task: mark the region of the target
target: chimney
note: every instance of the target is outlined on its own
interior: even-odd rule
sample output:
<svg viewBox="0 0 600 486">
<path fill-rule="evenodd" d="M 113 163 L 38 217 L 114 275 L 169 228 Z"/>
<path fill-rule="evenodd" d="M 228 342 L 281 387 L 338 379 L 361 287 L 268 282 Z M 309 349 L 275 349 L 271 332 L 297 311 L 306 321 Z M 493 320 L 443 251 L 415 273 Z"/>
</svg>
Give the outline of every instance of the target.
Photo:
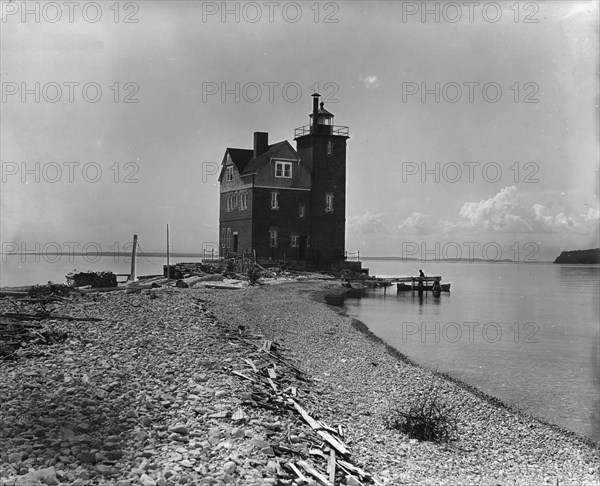
<svg viewBox="0 0 600 486">
<path fill-rule="evenodd" d="M 313 107 L 312 126 L 313 124 L 311 131 L 313 133 L 317 133 L 318 118 L 318 114 L 319 98 L 321 96 L 319 93 L 315 93 L 312 95 L 313 99 Z"/>
<path fill-rule="evenodd" d="M 253 156 L 255 158 L 259 156 L 268 150 L 268 133 L 264 132 L 254 132 Z"/>
</svg>

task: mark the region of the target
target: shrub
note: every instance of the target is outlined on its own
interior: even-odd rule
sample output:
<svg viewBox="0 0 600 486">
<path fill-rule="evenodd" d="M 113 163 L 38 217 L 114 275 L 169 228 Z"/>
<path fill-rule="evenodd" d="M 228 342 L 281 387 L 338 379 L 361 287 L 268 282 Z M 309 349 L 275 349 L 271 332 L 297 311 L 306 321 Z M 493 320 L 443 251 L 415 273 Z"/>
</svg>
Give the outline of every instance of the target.
<svg viewBox="0 0 600 486">
<path fill-rule="evenodd" d="M 248 274 L 249 280 L 250 285 L 254 285 L 259 282 L 258 281 L 261 276 L 261 272 L 258 266 L 254 265 L 253 267 L 249 269 Z"/>
<path fill-rule="evenodd" d="M 452 441 L 456 438 L 457 426 L 457 420 L 454 412 L 439 396 L 432 383 L 432 385 L 426 394 L 416 399 L 414 403 L 408 408 L 408 411 L 396 408 L 391 411 L 390 418 L 388 424 L 389 427 L 400 431 L 406 434 L 411 438 L 423 441 L 429 441 L 437 443 L 444 443 Z"/>
</svg>

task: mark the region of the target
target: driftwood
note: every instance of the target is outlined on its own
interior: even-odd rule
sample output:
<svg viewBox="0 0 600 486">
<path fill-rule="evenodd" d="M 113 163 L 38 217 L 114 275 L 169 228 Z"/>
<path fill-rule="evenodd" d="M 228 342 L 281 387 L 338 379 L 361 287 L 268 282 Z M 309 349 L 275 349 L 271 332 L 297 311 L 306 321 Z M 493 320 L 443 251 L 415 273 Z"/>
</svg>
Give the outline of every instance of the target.
<svg viewBox="0 0 600 486">
<path fill-rule="evenodd" d="M 304 375 L 305 373 L 297 367 L 269 351 L 265 350 L 264 347 L 259 346 L 246 339 L 242 338 L 239 338 L 243 341 L 247 343 L 264 352 L 273 358 L 298 372 L 299 374 Z"/>
<path fill-rule="evenodd" d="M 332 486 L 336 485 L 336 474 L 339 482 L 343 475 L 352 476 L 358 485 L 373 484 L 383 486 L 374 476 L 349 462 L 351 453 L 347 445 L 343 442 L 344 430 L 340 424 L 334 428 L 321 421 L 314 418 L 292 397 L 296 397 L 296 387 L 282 381 L 285 376 L 285 369 L 276 372 L 276 361 L 285 364 L 291 371 L 302 371 L 268 350 L 277 348 L 277 343 L 262 340 L 262 346 L 244 338 L 228 335 L 233 339 L 237 339 L 250 345 L 267 356 L 257 361 L 248 358 L 242 359 L 248 367 L 241 372 L 234 370 L 230 370 L 232 374 L 251 382 L 253 386 L 248 399 L 243 401 L 242 404 L 261 408 L 282 414 L 289 414 L 290 409 L 295 410 L 311 428 L 313 433 L 305 440 L 309 446 L 308 453 L 281 445 L 272 445 L 274 452 L 279 455 L 284 454 L 298 456 L 303 460 L 284 462 L 283 467 L 295 474 L 299 480 L 309 482 L 309 477 L 316 479 L 321 485 Z M 319 463 L 317 466 L 305 459 L 310 456 Z M 295 379 L 303 379 L 300 375 L 295 374 Z"/>
<path fill-rule="evenodd" d="M 319 480 L 323 484 L 326 486 L 333 486 L 333 484 L 327 478 L 327 477 L 322 474 L 308 463 L 305 461 L 298 461 L 297 464 L 299 465 L 308 473 Z"/>
<path fill-rule="evenodd" d="M 335 481 L 336 463 L 336 459 L 335 450 L 331 448 L 330 453 L 330 458 L 328 464 L 329 481 L 332 483 L 336 482 Z"/>
<path fill-rule="evenodd" d="M 342 455 L 345 456 L 350 454 L 350 451 L 347 447 L 342 441 L 335 438 L 328 432 L 324 430 L 323 424 L 322 424 L 314 419 L 294 400 L 290 399 L 292 404 L 301 415 L 304 419 L 317 433 L 319 435 Z"/>
<path fill-rule="evenodd" d="M 286 463 L 293 471 L 301 481 L 308 482 L 309 482 L 308 478 L 299 470 L 293 462 Z"/>
</svg>

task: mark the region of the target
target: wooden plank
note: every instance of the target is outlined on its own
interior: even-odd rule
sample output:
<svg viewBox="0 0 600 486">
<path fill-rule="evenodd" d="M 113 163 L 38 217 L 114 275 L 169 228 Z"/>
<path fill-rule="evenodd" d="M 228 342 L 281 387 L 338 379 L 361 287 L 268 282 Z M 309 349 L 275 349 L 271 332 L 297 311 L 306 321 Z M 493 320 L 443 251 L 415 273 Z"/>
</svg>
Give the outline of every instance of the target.
<svg viewBox="0 0 600 486">
<path fill-rule="evenodd" d="M 427 276 L 422 278 L 418 277 L 398 277 L 391 280 L 392 283 L 399 282 L 407 282 L 416 281 L 418 282 L 420 278 L 421 279 L 425 282 L 432 282 L 436 280 L 436 279 L 440 279 L 441 281 L 442 277 L 440 276 Z"/>
<path fill-rule="evenodd" d="M 321 482 L 324 486 L 334 486 L 326 477 L 313 467 L 305 461 L 298 461 L 297 463 L 307 472 Z"/>
<path fill-rule="evenodd" d="M 247 376 L 240 372 L 236 371 L 232 371 L 232 373 L 240 377 L 253 382 L 256 383 L 256 381 L 254 378 Z"/>
<path fill-rule="evenodd" d="M 271 378 L 268 378 L 269 383 L 275 392 L 275 393 L 279 393 L 279 392 L 276 385 L 275 384 L 272 380 Z"/>
<path fill-rule="evenodd" d="M 277 376 L 273 368 L 268 368 L 267 373 L 268 371 L 269 378 L 273 379 L 277 379 Z"/>
<path fill-rule="evenodd" d="M 242 338 L 239 338 L 243 341 L 249 344 L 266 353 L 273 358 L 298 372 L 300 374 L 305 375 L 305 372 L 304 372 L 292 364 L 283 359 L 276 355 L 268 351 L 254 343 L 246 339 Z"/>
<path fill-rule="evenodd" d="M 256 366 L 252 360 L 248 358 L 246 358 L 245 361 L 248 365 L 249 364 L 255 373 L 258 373 L 258 370 Z"/>
<path fill-rule="evenodd" d="M 288 465 L 294 472 L 301 481 L 303 481 L 308 482 L 308 478 L 299 470 L 293 462 L 289 462 Z"/>
<path fill-rule="evenodd" d="M 333 484 L 335 483 L 336 463 L 336 459 L 335 450 L 331 448 L 330 452 L 330 456 L 328 465 L 329 481 Z"/>
<path fill-rule="evenodd" d="M 272 343 L 273 342 L 269 340 L 265 340 L 263 344 L 263 349 L 266 351 L 270 351 L 271 349 Z"/>
<path fill-rule="evenodd" d="M 339 459 L 338 463 L 339 465 L 360 476 L 363 478 L 369 478 L 372 476 L 371 475 L 362 469 L 347 462 Z"/>
<path fill-rule="evenodd" d="M 304 419 L 317 433 L 319 435 L 342 455 L 349 455 L 350 451 L 345 444 L 341 441 L 332 436 L 329 432 L 322 430 L 322 424 L 311 417 L 295 400 L 291 399 L 291 401 L 295 407 Z"/>
</svg>

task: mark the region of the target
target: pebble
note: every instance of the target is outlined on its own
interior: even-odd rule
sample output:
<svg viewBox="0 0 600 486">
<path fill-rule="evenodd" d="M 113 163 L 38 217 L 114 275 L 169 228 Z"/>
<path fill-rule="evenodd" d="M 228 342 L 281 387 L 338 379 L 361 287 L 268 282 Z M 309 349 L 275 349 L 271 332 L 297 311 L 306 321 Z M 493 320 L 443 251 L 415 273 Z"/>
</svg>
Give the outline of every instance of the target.
<svg viewBox="0 0 600 486">
<path fill-rule="evenodd" d="M 187 435 L 189 431 L 188 430 L 187 426 L 181 424 L 177 424 L 169 428 L 168 431 L 174 433 L 182 435 Z"/>
<path fill-rule="evenodd" d="M 431 383 L 431 374 L 390 357 L 384 348 L 356 332 L 346 318 L 314 302 L 297 288 L 311 292 L 323 284 L 245 290 L 241 293 L 197 290 L 155 294 L 93 294 L 60 307 L 64 315 L 102 316 L 104 322 L 82 326 L 78 323 L 52 321 L 49 325 L 68 330 L 75 336 L 68 342 L 36 348 L 36 356 L 22 356 L 11 362 L 0 361 L 0 415 L 4 418 L 0 435 L 0 483 L 9 486 L 31 479 L 31 471 L 54 468 L 55 479 L 64 485 L 111 484 L 118 486 L 195 484 L 247 484 L 252 486 L 300 484 L 281 465 L 292 456 L 275 457 L 276 444 L 306 453 L 320 444 L 313 431 L 295 415 L 283 415 L 249 405 L 254 387 L 229 373 L 232 368 L 246 374 L 250 368 L 243 359 L 250 358 L 263 370 L 267 357 L 232 337 L 238 335 L 238 325 L 245 325 L 246 331 L 278 342 L 283 357 L 297 363 L 316 382 L 300 383 L 278 362 L 276 369 L 278 379 L 297 387 L 298 401 L 312 414 L 332 426 L 343 425 L 354 463 L 379 476 L 385 484 L 485 484 L 490 477 L 502 484 L 539 484 L 547 471 L 570 471 L 559 478 L 561 484 L 585 484 L 596 479 L 599 461 L 587 445 L 526 419 L 512 420 L 510 414 L 444 381 L 444 396 L 459 407 L 462 417 L 461 445 L 466 454 L 415 440 L 384 427 L 383 418 L 390 401 L 403 403 L 408 395 L 426 392 Z M 219 316 L 217 323 L 192 304 L 198 295 L 213 301 L 205 306 Z M 326 471 L 326 460 L 314 455 L 310 458 L 321 471 Z M 263 326 L 261 309 L 269 309 L 266 321 L 278 324 L 273 328 Z M 10 311 L 4 299 L 0 299 L 0 311 Z M 289 327 L 289 334 L 280 332 L 279 325 Z M 178 350 L 176 354 L 165 355 L 164 349 Z M 67 350 L 71 363 L 64 363 Z M 549 474 L 552 484 L 558 477 Z M 31 417 L 30 410 L 40 411 Z"/>
<path fill-rule="evenodd" d="M 143 486 L 157 486 L 157 483 L 153 478 L 146 474 L 143 474 L 140 479 L 140 484 Z"/>
</svg>

